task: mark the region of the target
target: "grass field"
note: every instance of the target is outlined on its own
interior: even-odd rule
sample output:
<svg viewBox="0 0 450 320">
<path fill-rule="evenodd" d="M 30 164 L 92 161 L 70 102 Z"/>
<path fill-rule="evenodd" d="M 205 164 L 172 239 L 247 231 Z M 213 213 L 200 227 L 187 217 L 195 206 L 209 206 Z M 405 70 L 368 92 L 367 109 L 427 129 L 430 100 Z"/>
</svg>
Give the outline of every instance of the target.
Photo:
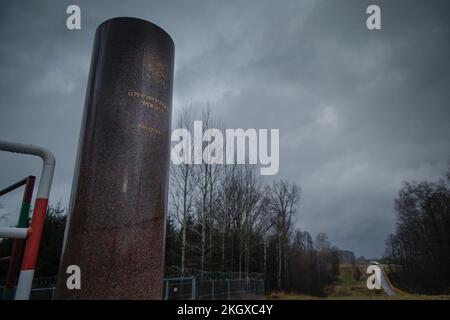
<svg viewBox="0 0 450 320">
<path fill-rule="evenodd" d="M 358 281 L 353 277 L 354 269 L 350 264 L 342 264 L 340 267 L 339 279 L 333 288 L 330 288 L 328 297 L 319 297 L 283 292 L 273 292 L 268 295 L 268 299 L 299 300 L 321 300 L 325 299 L 340 300 L 450 300 L 450 296 L 446 295 L 438 295 L 434 296 L 426 295 L 410 294 L 406 293 L 391 297 L 385 294 L 383 290 L 369 290 L 366 286 L 365 266 L 359 266 L 363 276 Z"/>
</svg>

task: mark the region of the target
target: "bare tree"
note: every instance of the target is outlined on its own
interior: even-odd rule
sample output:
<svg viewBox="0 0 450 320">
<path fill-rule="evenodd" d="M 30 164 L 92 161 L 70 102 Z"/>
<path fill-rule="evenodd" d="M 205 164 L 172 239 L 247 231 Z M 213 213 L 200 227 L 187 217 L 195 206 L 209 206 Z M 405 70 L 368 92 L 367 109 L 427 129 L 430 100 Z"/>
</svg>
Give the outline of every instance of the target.
<svg viewBox="0 0 450 320">
<path fill-rule="evenodd" d="M 190 164 L 182 164 L 176 165 L 172 164 L 171 166 L 170 185 L 171 207 L 174 215 L 181 228 L 181 272 L 183 275 L 186 267 L 186 253 L 188 245 L 187 240 L 187 236 L 188 222 L 193 213 L 195 185 L 194 180 L 194 167 Z M 182 110 L 178 120 L 177 127 L 186 129 L 190 132 L 192 132 L 192 128 L 194 116 L 192 107 L 190 106 Z"/>
<path fill-rule="evenodd" d="M 295 183 L 291 185 L 286 181 L 283 180 L 279 182 L 274 182 L 271 188 L 269 187 L 266 188 L 266 197 L 268 197 L 270 206 L 274 221 L 275 232 L 277 240 L 277 284 L 278 288 L 282 288 L 287 279 L 287 265 L 289 238 L 295 217 L 296 209 L 296 205 L 300 199 L 300 188 Z"/>
<path fill-rule="evenodd" d="M 450 286 L 450 277 L 448 271 L 450 267 L 450 177 L 447 173 L 446 180 L 442 179 L 437 182 L 405 183 L 395 201 L 395 209 L 397 213 L 397 221 L 395 234 L 389 236 L 386 242 L 386 258 L 393 266 L 393 277 L 401 286 L 405 286 L 412 291 L 419 291 L 425 293 L 447 293 Z"/>
</svg>

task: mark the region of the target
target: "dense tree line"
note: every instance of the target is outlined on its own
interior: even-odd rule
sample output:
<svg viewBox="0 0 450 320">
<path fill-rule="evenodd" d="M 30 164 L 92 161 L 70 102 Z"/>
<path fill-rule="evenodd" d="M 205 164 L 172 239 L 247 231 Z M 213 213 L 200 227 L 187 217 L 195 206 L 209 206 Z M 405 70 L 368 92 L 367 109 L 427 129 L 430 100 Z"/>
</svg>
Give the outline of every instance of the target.
<svg viewBox="0 0 450 320">
<path fill-rule="evenodd" d="M 238 165 L 214 165 L 204 163 L 196 165 L 186 164 L 171 165 L 170 200 L 166 242 L 166 266 L 179 266 L 181 275 L 186 275 L 193 269 L 199 271 L 230 271 L 244 273 L 258 272 L 265 273 L 268 287 L 274 289 L 292 290 L 316 294 L 321 294 L 326 286 L 335 281 L 338 271 L 338 259 L 337 251 L 330 248 L 325 235 L 321 234 L 317 241 L 323 244 L 314 247 L 310 234 L 294 229 L 297 209 L 301 196 L 300 187 L 283 180 L 264 185 L 255 165 L 242 164 Z M 192 109 L 187 107 L 180 115 L 177 127 L 191 131 L 194 117 Z M 220 122 L 213 119 L 209 109 L 204 109 L 201 115 L 204 130 L 220 127 Z"/>
<path fill-rule="evenodd" d="M 395 233 L 389 236 L 386 242 L 386 260 L 390 263 L 391 276 L 398 286 L 410 291 L 433 294 L 450 293 L 450 170 L 445 178 L 437 182 L 407 182 L 399 192 L 395 202 L 396 217 L 397 221 Z"/>
<path fill-rule="evenodd" d="M 287 289 L 313 295 L 323 296 L 328 293 L 331 286 L 337 279 L 339 272 L 339 250 L 331 245 L 325 233 L 318 233 L 314 245 L 310 233 L 296 229 L 295 231 L 292 244 L 290 248 L 289 269 L 290 278 L 288 284 Z"/>
</svg>

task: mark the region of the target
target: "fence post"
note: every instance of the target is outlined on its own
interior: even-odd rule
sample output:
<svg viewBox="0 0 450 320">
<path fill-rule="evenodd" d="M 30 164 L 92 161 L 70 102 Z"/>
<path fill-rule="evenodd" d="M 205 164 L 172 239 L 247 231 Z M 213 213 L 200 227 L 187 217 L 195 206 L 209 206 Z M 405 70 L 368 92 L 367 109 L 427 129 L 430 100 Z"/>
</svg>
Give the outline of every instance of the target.
<svg viewBox="0 0 450 320">
<path fill-rule="evenodd" d="M 192 278 L 192 283 L 191 287 L 192 289 L 191 296 L 191 300 L 196 300 L 196 279 L 194 275 Z"/>
<path fill-rule="evenodd" d="M 163 280 L 166 282 L 165 289 L 166 290 L 165 293 L 164 298 L 165 300 L 169 300 L 169 279 L 168 279 Z"/>
<path fill-rule="evenodd" d="M 265 287 L 265 281 L 263 281 L 262 284 L 262 291 L 264 295 L 266 294 Z"/>
<path fill-rule="evenodd" d="M 229 301 L 230 297 L 230 279 L 227 279 L 227 298 Z"/>
<path fill-rule="evenodd" d="M 215 300 L 215 296 L 214 289 L 215 280 L 214 279 L 210 281 L 212 281 L 212 295 L 211 299 L 214 300 Z"/>
</svg>

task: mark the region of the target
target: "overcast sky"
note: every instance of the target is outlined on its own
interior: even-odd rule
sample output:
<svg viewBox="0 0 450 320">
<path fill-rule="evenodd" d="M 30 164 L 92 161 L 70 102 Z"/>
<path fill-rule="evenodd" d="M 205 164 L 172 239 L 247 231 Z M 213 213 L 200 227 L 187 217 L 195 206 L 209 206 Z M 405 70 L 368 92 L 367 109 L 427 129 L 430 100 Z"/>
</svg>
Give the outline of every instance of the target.
<svg viewBox="0 0 450 320">
<path fill-rule="evenodd" d="M 171 35 L 175 43 L 174 120 L 182 106 L 209 102 L 216 116 L 222 118 L 228 128 L 280 128 L 280 171 L 276 178 L 298 183 L 303 189 L 297 224 L 314 235 L 322 231 L 328 234 L 333 244 L 369 257 L 380 256 L 383 252 L 385 238 L 394 228 L 394 199 L 404 180 L 436 180 L 446 171 L 450 157 L 450 94 L 449 41 L 450 1 L 366 1 L 360 0 L 228 1 L 28 1 L 6 0 L 0 5 L 0 139 L 43 145 L 56 154 L 57 166 L 50 202 L 68 205 L 95 28 L 104 20 L 118 16 L 139 17 L 156 23 Z M 39 176 L 41 163 L 38 159 L 1 152 L 0 157 L 0 189 L 30 174 Z M 0 225 L 8 225 L 16 221 L 22 191 L 0 199 L 2 213 L 11 213 Z M 371 4 L 379 4 L 382 14 L 382 30 L 370 32 L 366 27 L 366 7 Z M 82 28 L 79 32 L 66 29 L 66 9 L 70 3 L 81 6 Z"/>
</svg>

